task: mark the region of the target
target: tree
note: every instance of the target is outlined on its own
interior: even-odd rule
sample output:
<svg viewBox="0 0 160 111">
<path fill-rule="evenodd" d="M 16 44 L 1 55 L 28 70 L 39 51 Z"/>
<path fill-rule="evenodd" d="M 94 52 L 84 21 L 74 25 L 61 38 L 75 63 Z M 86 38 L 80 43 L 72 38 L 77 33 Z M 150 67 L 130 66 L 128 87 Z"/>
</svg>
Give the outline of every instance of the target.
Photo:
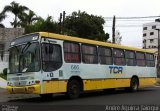
<svg viewBox="0 0 160 111">
<path fill-rule="evenodd" d="M 6 17 L 7 16 L 3 13 L 0 13 L 0 28 L 5 28 L 5 26 L 1 23 Z"/>
<path fill-rule="evenodd" d="M 50 16 L 49 16 L 45 19 L 47 20 L 45 20 L 41 18 L 34 23 L 33 25 L 29 25 L 25 27 L 25 33 L 30 33 L 34 32 L 45 31 L 49 32 L 58 33 L 59 31 L 59 27 L 57 22 L 53 21 L 52 17 Z"/>
<path fill-rule="evenodd" d="M 42 18 L 38 17 L 37 16 L 32 10 L 29 10 L 28 14 L 26 13 L 21 14 L 19 17 L 20 21 L 20 25 L 23 27 L 27 26 L 28 25 L 32 25 L 34 21 L 35 23 L 36 20 L 40 20 Z"/>
<path fill-rule="evenodd" d="M 24 12 L 25 11 L 29 9 L 25 6 L 19 5 L 19 3 L 16 3 L 14 0 L 13 3 L 12 1 L 10 5 L 6 5 L 3 10 L 3 13 L 10 12 L 14 14 L 15 16 L 14 20 L 15 21 L 11 22 L 11 25 L 15 28 L 19 26 L 20 24 L 20 22 L 18 20 L 18 16 L 22 15 Z"/>
<path fill-rule="evenodd" d="M 109 37 L 109 35 L 105 33 L 103 29 L 103 25 L 105 22 L 104 18 L 100 16 L 90 15 L 85 12 L 83 12 L 77 11 L 79 12 L 74 12 L 69 16 L 66 17 L 65 22 L 64 30 L 63 30 L 65 34 L 73 36 L 76 36 L 89 39 L 97 40 L 102 41 L 106 41 Z"/>
</svg>

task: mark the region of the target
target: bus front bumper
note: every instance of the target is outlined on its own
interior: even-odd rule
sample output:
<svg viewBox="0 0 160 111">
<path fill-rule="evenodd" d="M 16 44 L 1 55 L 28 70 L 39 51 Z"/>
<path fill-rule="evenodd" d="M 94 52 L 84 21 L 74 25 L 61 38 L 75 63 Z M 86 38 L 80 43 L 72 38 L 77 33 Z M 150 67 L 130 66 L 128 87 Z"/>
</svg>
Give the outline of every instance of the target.
<svg viewBox="0 0 160 111">
<path fill-rule="evenodd" d="M 7 86 L 6 88 L 7 92 L 11 93 L 12 94 L 21 94 L 19 93 L 28 94 L 40 94 L 40 85 L 33 85 L 29 86 L 23 86 L 19 87 L 15 86 Z"/>
</svg>

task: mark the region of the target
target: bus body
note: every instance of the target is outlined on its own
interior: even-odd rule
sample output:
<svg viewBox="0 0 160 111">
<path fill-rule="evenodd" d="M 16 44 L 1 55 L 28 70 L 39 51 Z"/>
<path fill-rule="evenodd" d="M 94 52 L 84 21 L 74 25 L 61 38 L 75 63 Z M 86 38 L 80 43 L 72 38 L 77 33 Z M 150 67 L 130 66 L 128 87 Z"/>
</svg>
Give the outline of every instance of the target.
<svg viewBox="0 0 160 111">
<path fill-rule="evenodd" d="M 113 88 L 126 88 L 130 89 L 134 91 L 141 87 L 155 86 L 157 76 L 156 71 L 155 61 L 153 52 L 147 50 L 129 47 L 108 43 L 85 39 L 62 35 L 44 32 L 39 32 L 37 33 L 25 35 L 14 40 L 11 43 L 9 51 L 9 69 L 7 79 L 7 91 L 11 93 L 30 93 L 39 94 L 42 96 L 48 96 L 54 93 L 65 93 L 71 98 L 77 98 L 81 92 L 85 91 L 94 90 Z"/>
</svg>

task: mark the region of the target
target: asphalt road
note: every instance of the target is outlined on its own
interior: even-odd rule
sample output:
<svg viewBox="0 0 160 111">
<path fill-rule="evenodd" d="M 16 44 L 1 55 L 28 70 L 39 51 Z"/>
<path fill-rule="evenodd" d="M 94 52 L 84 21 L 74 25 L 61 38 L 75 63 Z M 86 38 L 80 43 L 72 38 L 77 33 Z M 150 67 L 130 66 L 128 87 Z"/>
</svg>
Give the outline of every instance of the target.
<svg viewBox="0 0 160 111">
<path fill-rule="evenodd" d="M 123 106 L 124 104 L 127 108 L 131 108 L 128 106 L 133 106 L 134 110 L 138 111 L 140 110 L 147 111 L 153 111 L 152 109 L 155 108 L 154 111 L 159 111 L 160 111 L 160 106 L 158 108 L 158 105 L 160 105 L 160 87 L 158 85 L 157 87 L 151 88 L 147 88 L 141 89 L 137 92 L 133 93 L 129 92 L 127 92 L 124 90 L 117 90 L 114 92 L 110 92 L 104 93 L 103 91 L 93 92 L 86 93 L 82 94 L 80 98 L 73 100 L 68 100 L 65 96 L 60 94 L 58 95 L 54 95 L 52 99 L 47 100 L 43 100 L 37 95 L 26 95 L 20 94 L 12 95 L 4 94 L 0 94 L 0 105 L 1 103 L 0 111 L 4 108 L 9 107 L 17 106 L 19 108 L 15 111 L 33 111 L 31 110 L 38 111 L 86 111 L 108 111 L 106 110 L 113 111 L 118 111 L 121 109 L 114 109 L 114 108 L 118 108 Z M 132 111 L 130 110 L 129 110 L 123 109 L 123 111 Z M 108 108 L 112 108 L 113 109 L 106 109 Z M 139 110 L 137 109 L 135 108 L 140 108 Z M 150 109 L 146 109 L 146 108 L 150 108 Z M 112 106 L 117 105 L 114 107 Z M 5 106 L 8 105 L 10 106 Z"/>
</svg>

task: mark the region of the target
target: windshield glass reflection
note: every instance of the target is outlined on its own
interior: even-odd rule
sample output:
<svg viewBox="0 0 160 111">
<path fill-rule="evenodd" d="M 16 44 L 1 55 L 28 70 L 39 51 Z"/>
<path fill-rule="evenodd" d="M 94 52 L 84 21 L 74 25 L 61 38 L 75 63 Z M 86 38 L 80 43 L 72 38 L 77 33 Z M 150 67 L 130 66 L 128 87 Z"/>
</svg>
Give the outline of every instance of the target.
<svg viewBox="0 0 160 111">
<path fill-rule="evenodd" d="M 40 70 L 40 66 L 39 51 L 39 44 L 37 43 L 30 43 L 28 42 L 27 44 L 19 45 L 20 46 L 15 46 L 10 49 L 9 64 L 9 73 L 14 73 L 29 72 L 36 72 Z"/>
</svg>

